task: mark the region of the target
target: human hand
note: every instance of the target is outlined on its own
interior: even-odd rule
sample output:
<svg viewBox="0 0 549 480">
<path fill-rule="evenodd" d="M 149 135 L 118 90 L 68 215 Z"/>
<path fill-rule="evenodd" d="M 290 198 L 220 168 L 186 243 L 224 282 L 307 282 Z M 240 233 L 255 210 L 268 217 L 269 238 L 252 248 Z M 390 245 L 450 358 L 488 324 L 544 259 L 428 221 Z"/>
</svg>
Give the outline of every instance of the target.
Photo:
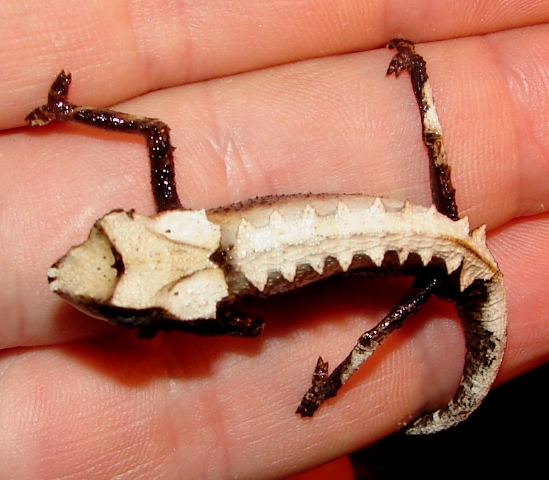
<svg viewBox="0 0 549 480">
<path fill-rule="evenodd" d="M 406 286 L 399 281 L 338 280 L 258 306 L 268 325 L 259 339 L 203 338 L 167 333 L 147 342 L 78 313 L 47 290 L 46 268 L 71 246 L 83 241 L 95 218 L 119 206 L 152 214 L 145 149 L 140 139 L 58 124 L 40 130 L 19 128 L 27 112 L 44 102 L 48 86 L 62 67 L 74 73 L 70 96 L 75 103 L 102 106 L 129 100 L 116 109 L 161 118 L 172 128 L 180 197 L 188 208 L 212 207 L 260 195 L 303 192 L 358 192 L 430 204 L 426 154 L 421 142 L 419 119 L 407 79 L 384 78 L 392 53 L 378 48 L 398 34 L 418 42 L 437 41 L 417 48 L 426 59 L 443 127 L 460 211 L 470 217 L 472 226 L 489 225 L 489 245 L 503 272 L 509 305 L 509 343 L 499 382 L 511 378 L 547 360 L 546 295 L 549 259 L 544 252 L 549 235 L 546 178 L 548 168 L 546 82 L 549 9 L 541 2 L 525 11 L 512 4 L 491 3 L 484 12 L 472 13 L 470 5 L 438 4 L 440 10 L 425 12 L 421 5 L 391 13 L 383 3 L 348 2 L 331 5 L 301 4 L 290 7 L 269 2 L 239 7 L 236 2 L 186 3 L 184 13 L 145 2 L 116 12 L 107 1 L 87 13 L 68 4 L 33 6 L 32 17 L 19 2 L 2 11 L 2 127 L 8 129 L 0 138 L 3 173 L 1 177 L 2 347 L 1 412 L 5 435 L 0 462 L 20 478 L 128 476 L 279 478 L 314 467 L 381 438 L 415 415 L 446 403 L 460 379 L 464 349 L 458 322 L 449 306 L 434 301 L 394 334 L 339 394 L 308 421 L 293 415 L 319 353 L 336 365 L 360 335 L 389 310 Z M 354 51 L 361 53 L 316 58 Z"/>
</svg>

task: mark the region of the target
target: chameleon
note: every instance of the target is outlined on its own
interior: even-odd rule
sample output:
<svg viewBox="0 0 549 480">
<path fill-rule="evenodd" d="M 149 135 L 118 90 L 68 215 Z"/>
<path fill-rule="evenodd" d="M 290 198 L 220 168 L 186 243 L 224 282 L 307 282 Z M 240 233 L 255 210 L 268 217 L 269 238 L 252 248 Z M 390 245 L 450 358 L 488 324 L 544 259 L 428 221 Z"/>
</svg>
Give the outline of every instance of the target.
<svg viewBox="0 0 549 480">
<path fill-rule="evenodd" d="M 485 226 L 470 230 L 468 219 L 459 216 L 440 124 L 426 70 L 426 63 L 410 40 L 395 38 L 387 46 L 397 51 L 390 63 L 387 75 L 408 71 L 421 116 L 423 140 L 428 153 L 433 206 L 427 208 L 404 201 L 353 194 L 306 194 L 266 196 L 207 210 L 189 210 L 182 205 L 176 188 L 174 158 L 168 125 L 158 119 L 135 116 L 113 110 L 73 105 L 67 98 L 72 75 L 61 72 L 50 87 L 47 103 L 33 110 L 25 119 L 31 126 L 42 126 L 54 121 L 72 122 L 108 130 L 141 135 L 146 141 L 150 158 L 151 186 L 157 212 L 152 216 L 116 209 L 96 220 L 87 239 L 54 263 L 47 273 L 51 290 L 86 313 L 118 325 L 135 329 L 140 337 L 150 338 L 160 331 L 180 331 L 205 335 L 227 334 L 252 338 L 263 332 L 264 319 L 235 307 L 243 298 L 276 296 L 333 276 L 356 275 L 372 277 L 413 276 L 413 283 L 392 310 L 373 328 L 363 334 L 344 361 L 330 373 L 328 363 L 319 357 L 312 376 L 312 384 L 295 412 L 303 417 L 311 417 L 324 401 L 334 396 L 346 381 L 402 323 L 433 295 L 454 304 L 465 331 L 466 353 L 461 383 L 451 401 L 443 408 L 422 415 L 405 428 L 408 434 L 434 433 L 462 422 L 477 408 L 491 387 L 502 361 L 506 339 L 507 308 L 501 273 L 486 244 Z"/>
</svg>

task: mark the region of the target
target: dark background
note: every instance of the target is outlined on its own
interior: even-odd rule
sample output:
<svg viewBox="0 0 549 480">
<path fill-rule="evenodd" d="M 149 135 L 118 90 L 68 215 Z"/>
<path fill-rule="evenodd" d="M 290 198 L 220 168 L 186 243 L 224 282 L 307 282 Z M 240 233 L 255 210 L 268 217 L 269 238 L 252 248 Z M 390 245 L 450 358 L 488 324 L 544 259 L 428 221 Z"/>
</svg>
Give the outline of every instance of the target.
<svg viewBox="0 0 549 480">
<path fill-rule="evenodd" d="M 351 455 L 356 480 L 376 480 L 412 478 L 433 479 L 459 478 L 466 479 L 549 478 L 549 443 L 547 439 L 549 423 L 549 367 L 548 363 L 491 391 L 477 411 L 466 421 L 456 427 L 434 435 L 412 436 L 397 433 Z"/>
</svg>

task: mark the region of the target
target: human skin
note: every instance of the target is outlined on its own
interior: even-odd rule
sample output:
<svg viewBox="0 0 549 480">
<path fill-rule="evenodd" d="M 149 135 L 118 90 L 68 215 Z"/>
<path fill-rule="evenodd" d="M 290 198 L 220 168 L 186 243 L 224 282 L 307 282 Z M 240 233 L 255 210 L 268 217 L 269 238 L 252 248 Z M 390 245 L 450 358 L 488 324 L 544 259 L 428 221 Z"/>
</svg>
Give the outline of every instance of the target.
<svg viewBox="0 0 549 480">
<path fill-rule="evenodd" d="M 208 208 L 262 195 L 307 192 L 343 192 L 392 197 L 426 205 L 430 203 L 427 158 L 420 136 L 419 117 L 407 76 L 384 77 L 393 52 L 380 48 L 396 35 L 411 38 L 426 60 L 445 137 L 460 214 L 469 216 L 472 227 L 488 224 L 488 243 L 503 272 L 509 310 L 508 349 L 497 383 L 502 383 L 546 361 L 549 353 L 549 256 L 545 250 L 549 240 L 549 84 L 549 5 L 543 1 L 449 1 L 408 3 L 384 1 L 310 1 L 106 2 L 5 2 L 0 12 L 0 127 L 0 272 L 0 344 L 4 349 L 0 357 L 0 464 L 5 478 L 278 478 L 313 469 L 388 435 L 424 411 L 439 408 L 449 401 L 460 379 L 464 350 L 460 325 L 452 308 L 440 301 L 430 302 L 385 343 L 338 394 L 308 420 L 294 415 L 319 353 L 334 366 L 347 354 L 359 335 L 380 320 L 406 288 L 405 281 L 354 279 L 336 280 L 252 307 L 268 321 L 264 334 L 257 339 L 203 338 L 176 333 L 161 334 L 149 342 L 78 312 L 48 291 L 46 269 L 71 246 L 83 241 L 96 218 L 115 208 L 133 208 L 144 214 L 153 213 L 145 149 L 140 139 L 57 123 L 42 129 L 23 128 L 23 117 L 45 101 L 49 85 L 62 68 L 74 74 L 69 99 L 77 104 L 112 107 L 130 113 L 162 118 L 172 129 L 179 195 L 187 208 Z M 345 458 L 330 467 L 351 479 Z"/>
</svg>

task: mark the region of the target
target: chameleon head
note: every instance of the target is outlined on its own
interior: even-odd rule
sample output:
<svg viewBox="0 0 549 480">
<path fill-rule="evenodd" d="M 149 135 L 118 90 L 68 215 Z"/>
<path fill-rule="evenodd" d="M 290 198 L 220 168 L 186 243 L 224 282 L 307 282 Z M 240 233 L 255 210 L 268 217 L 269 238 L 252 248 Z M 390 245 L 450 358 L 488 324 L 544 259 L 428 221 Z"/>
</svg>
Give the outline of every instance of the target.
<svg viewBox="0 0 549 480">
<path fill-rule="evenodd" d="M 73 248 L 49 269 L 48 278 L 53 291 L 83 310 L 96 315 L 102 305 L 134 310 L 162 309 L 169 317 L 180 320 L 189 320 L 215 318 L 217 302 L 229 295 L 223 272 L 209 257 L 219 248 L 221 232 L 219 226 L 209 221 L 204 211 L 176 210 L 162 212 L 151 217 L 142 216 L 131 211 L 116 210 L 97 220 L 85 242 Z"/>
</svg>

